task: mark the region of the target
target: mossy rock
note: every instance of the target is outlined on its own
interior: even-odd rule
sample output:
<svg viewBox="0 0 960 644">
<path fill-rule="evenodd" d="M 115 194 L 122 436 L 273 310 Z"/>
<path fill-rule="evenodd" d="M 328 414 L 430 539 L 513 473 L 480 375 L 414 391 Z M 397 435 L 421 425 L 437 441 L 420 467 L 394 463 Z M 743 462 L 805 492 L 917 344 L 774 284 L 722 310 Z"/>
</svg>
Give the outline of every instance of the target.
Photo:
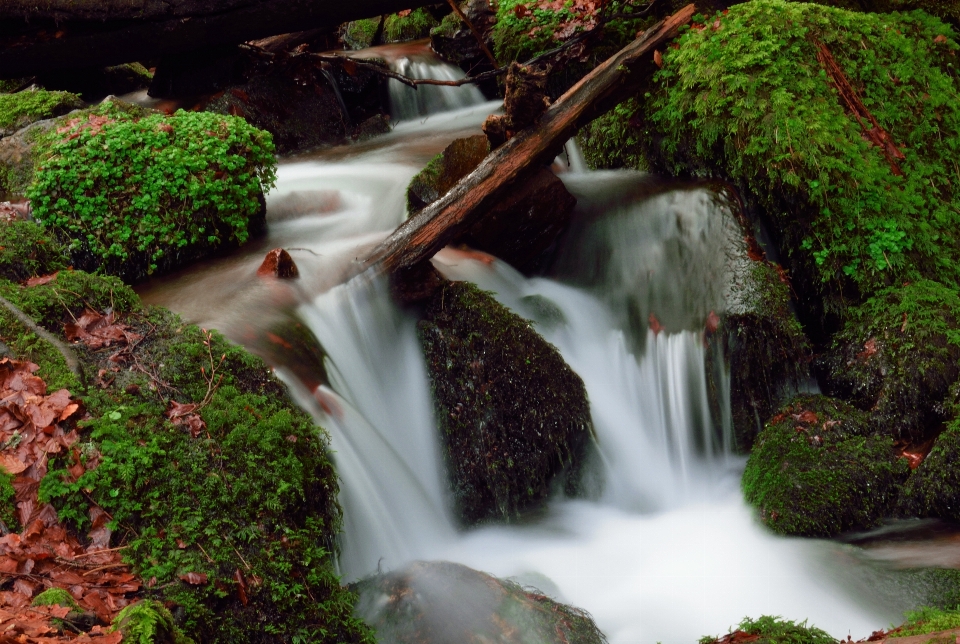
<svg viewBox="0 0 960 644">
<path fill-rule="evenodd" d="M 38 121 L 63 115 L 69 112 L 83 107 L 83 101 L 74 94 L 67 92 L 54 92 L 37 89 L 23 91 L 12 94 L 0 94 L 0 138 L 12 135 L 19 130 Z"/>
<path fill-rule="evenodd" d="M 907 442 L 918 443 L 933 437 L 952 414 L 946 402 L 950 389 L 960 376 L 960 297 L 956 290 L 938 282 L 923 279 L 906 285 L 884 289 L 861 305 L 848 310 L 846 325 L 834 339 L 831 353 L 819 363 L 825 390 L 832 395 L 844 398 L 870 414 L 872 424 L 880 431 Z"/>
<path fill-rule="evenodd" d="M 32 606 L 48 606 L 55 605 L 64 607 L 79 611 L 82 610 L 74 597 L 66 590 L 61 588 L 53 587 L 42 592 L 35 597 L 31 603 Z"/>
<path fill-rule="evenodd" d="M 65 70 L 43 73 L 37 79 L 37 83 L 48 89 L 64 90 L 78 95 L 87 102 L 98 101 L 109 95 L 122 95 L 149 88 L 153 75 L 141 63 L 128 63 L 102 68 L 89 68 Z"/>
<path fill-rule="evenodd" d="M 722 637 L 707 636 L 700 639 L 698 644 L 732 644 L 736 642 L 751 642 L 757 644 L 836 644 L 837 640 L 821 629 L 811 625 L 805 621 L 798 623 L 775 616 L 764 615 L 757 619 L 745 618 L 739 624 L 729 635 Z"/>
<path fill-rule="evenodd" d="M 154 600 L 144 600 L 126 607 L 115 618 L 113 626 L 123 634 L 123 640 L 135 644 L 193 644 L 193 640 L 185 636 L 176 625 L 170 611 L 162 604 Z"/>
<path fill-rule="evenodd" d="M 447 62 L 460 65 L 467 69 L 468 65 L 482 64 L 487 59 L 472 30 L 454 11 L 443 17 L 439 25 L 430 30 L 431 48 L 439 57 Z M 489 49 L 492 45 L 489 34 L 496 21 L 496 14 L 489 0 L 467 0 L 460 3 L 460 8 L 474 26 L 483 36 Z"/>
<path fill-rule="evenodd" d="M 373 642 L 371 632 L 351 614 L 355 596 L 341 587 L 332 561 L 341 524 L 337 480 L 329 454 L 327 434 L 288 398 L 286 390 L 262 361 L 219 336 L 189 325 L 165 309 L 144 309 L 136 295 L 116 278 L 63 270 L 52 283 L 31 287 L 0 281 L 0 293 L 55 334 L 86 306 L 102 311 L 109 309 L 142 338 L 122 352 L 116 346 L 94 351 L 81 344 L 73 345 L 89 378 L 88 386 L 74 381 L 68 388 L 83 401 L 88 415 L 78 428 L 90 454 L 99 454 L 100 464 L 72 484 L 66 476 L 67 456 L 52 456 L 39 495 L 55 506 L 61 522 L 83 535 L 89 525 L 88 507 L 93 501 L 113 516 L 115 546 L 124 546 L 124 558 L 144 581 L 145 597 L 175 608 L 177 626 L 188 636 L 202 642 Z M 168 400 L 199 405 L 200 426 L 175 425 L 167 418 Z M 50 361 L 42 355 L 36 356 L 45 378 Z M 0 308 L 0 338 L 10 332 Z M 0 479 L 0 502 L 13 499 Z M 16 357 L 24 357 L 16 341 L 10 343 Z"/>
<path fill-rule="evenodd" d="M 843 402 L 819 395 L 797 397 L 768 423 L 757 439 L 743 473 L 742 486 L 746 500 L 758 510 L 761 521 L 773 531 L 788 535 L 829 537 L 846 531 L 866 529 L 877 525 L 893 510 L 902 484 L 910 471 L 906 460 L 895 456 L 892 438 L 876 434 L 864 413 Z"/>
<path fill-rule="evenodd" d="M 43 228 L 34 222 L 22 221 L 4 222 L 0 220 L 0 279 L 19 282 L 34 276 L 47 274 L 64 269 L 67 265 L 67 251 Z"/>
<path fill-rule="evenodd" d="M 265 228 L 264 192 L 274 184 L 276 163 L 271 135 L 247 125 L 241 118 L 213 114 L 179 112 L 169 117 L 112 101 L 60 121 L 37 136 L 32 148 L 33 175 L 25 192 L 32 203 L 34 216 L 68 247 L 74 267 L 116 275 L 131 283 L 241 245 Z"/>
<path fill-rule="evenodd" d="M 417 212 L 438 199 L 451 189 L 457 182 L 475 169 L 490 152 L 490 144 L 483 134 L 456 139 L 430 161 L 427 166 L 412 178 L 407 189 L 407 209 L 410 214 Z"/>
<path fill-rule="evenodd" d="M 898 504 L 898 510 L 901 515 L 912 517 L 938 517 L 950 520 L 960 520 L 960 420 L 954 418 L 937 438 L 927 456 L 911 474 L 905 485 Z"/>
<path fill-rule="evenodd" d="M 540 593 L 458 564 L 446 562 L 416 562 L 400 570 L 363 579 L 353 585 L 360 597 L 356 611 L 376 632 L 380 644 L 438 644 L 450 642 L 497 642 L 503 644 L 603 644 L 606 640 L 589 615 L 583 611 L 557 602 Z"/>
<path fill-rule="evenodd" d="M 960 281 L 960 244 L 956 243 L 960 211 L 953 159 L 960 148 L 960 104 L 955 71 L 958 47 L 953 27 L 923 12 L 871 14 L 780 0 L 756 0 L 730 7 L 729 12 L 702 19 L 667 48 L 653 85 L 635 97 L 643 126 L 641 139 L 650 168 L 676 175 L 721 177 L 734 183 L 769 226 L 798 295 L 802 321 L 821 343 L 840 326 L 846 306 L 887 287 L 925 277 L 951 284 Z M 828 51 L 879 126 L 891 136 L 903 159 L 891 158 L 869 140 L 818 60 L 824 59 Z"/>
<path fill-rule="evenodd" d="M 465 525 L 487 520 L 511 521 L 527 510 L 542 506 L 564 475 L 568 476 L 568 487 L 574 487 L 590 433 L 590 415 L 584 383 L 563 360 L 557 350 L 536 333 L 528 322 L 496 302 L 490 295 L 465 282 L 445 283 L 428 302 L 418 329 L 432 386 L 440 434 L 457 510 Z"/>
<path fill-rule="evenodd" d="M 765 260 L 750 261 L 742 289 L 743 305 L 720 315 L 720 323 L 717 330 L 727 362 L 727 370 L 730 375 L 730 406 L 736 449 L 742 453 L 748 453 L 760 431 L 777 409 L 789 399 L 810 376 L 811 346 L 792 309 L 789 290 L 775 265 Z"/>
<path fill-rule="evenodd" d="M 960 609 L 947 609 L 925 606 L 907 612 L 905 622 L 889 633 L 893 637 L 905 637 L 928 634 L 960 628 Z M 938 640 L 931 640 L 931 644 L 935 644 Z M 952 641 L 955 642 L 955 636 L 951 636 Z"/>
<path fill-rule="evenodd" d="M 402 15 L 396 13 L 388 15 L 385 20 L 381 44 L 405 42 L 429 37 L 431 30 L 440 24 L 425 8 L 419 8 Z M 380 22 L 380 17 L 349 22 L 343 28 L 341 35 L 343 41 L 350 49 L 361 49 L 370 47 L 375 36 Z"/>
</svg>

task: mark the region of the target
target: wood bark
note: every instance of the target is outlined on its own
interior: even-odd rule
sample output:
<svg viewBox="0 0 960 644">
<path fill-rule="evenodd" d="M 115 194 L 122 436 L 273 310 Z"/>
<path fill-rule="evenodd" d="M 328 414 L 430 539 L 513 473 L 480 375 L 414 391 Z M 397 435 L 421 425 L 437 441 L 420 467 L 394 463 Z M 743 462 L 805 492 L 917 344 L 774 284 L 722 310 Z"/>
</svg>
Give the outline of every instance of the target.
<svg viewBox="0 0 960 644">
<path fill-rule="evenodd" d="M 114 65 L 229 44 L 234 44 L 281 34 L 312 29 L 333 29 L 344 22 L 422 6 L 429 0 L 355 0 L 347 3 L 330 0 L 0 0 L 0 78 L 24 77 L 55 70 Z"/>
<path fill-rule="evenodd" d="M 543 115 L 538 123 L 525 129 L 487 156 L 479 166 L 439 199 L 410 218 L 374 249 L 362 266 L 380 271 L 393 272 L 412 267 L 429 258 L 463 233 L 481 216 L 492 209 L 513 186 L 531 176 L 554 159 L 566 141 L 582 126 L 622 101 L 645 79 L 649 78 L 655 69 L 651 52 L 676 35 L 679 27 L 689 22 L 696 11 L 692 3 L 651 28 L 615 55 L 597 67 L 558 99 Z"/>
</svg>

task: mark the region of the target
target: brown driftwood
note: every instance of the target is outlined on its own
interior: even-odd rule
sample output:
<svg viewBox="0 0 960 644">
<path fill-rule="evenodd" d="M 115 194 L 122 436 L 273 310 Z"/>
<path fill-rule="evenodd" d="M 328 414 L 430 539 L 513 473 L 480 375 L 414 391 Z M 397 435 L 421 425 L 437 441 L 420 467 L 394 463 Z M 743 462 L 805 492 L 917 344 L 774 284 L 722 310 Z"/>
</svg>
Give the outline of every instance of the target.
<svg viewBox="0 0 960 644">
<path fill-rule="evenodd" d="M 373 250 L 363 265 L 388 272 L 409 268 L 429 258 L 468 229 L 476 220 L 495 205 L 511 187 L 534 173 L 555 158 L 565 142 L 583 125 L 619 103 L 654 69 L 652 51 L 676 35 L 678 28 L 691 20 L 696 8 L 691 4 L 656 25 L 595 69 L 564 94 L 545 112 L 538 123 L 524 130 L 495 150 L 471 173 L 440 198 L 410 218 Z"/>
</svg>

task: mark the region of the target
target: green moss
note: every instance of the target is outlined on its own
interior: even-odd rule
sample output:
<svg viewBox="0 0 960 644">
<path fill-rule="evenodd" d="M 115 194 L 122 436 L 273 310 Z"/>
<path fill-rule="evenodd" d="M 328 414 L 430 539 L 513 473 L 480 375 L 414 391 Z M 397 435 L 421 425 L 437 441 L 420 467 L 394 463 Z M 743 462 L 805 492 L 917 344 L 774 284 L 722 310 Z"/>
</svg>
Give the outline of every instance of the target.
<svg viewBox="0 0 960 644">
<path fill-rule="evenodd" d="M 775 616 L 762 616 L 757 619 L 745 618 L 735 629 L 748 635 L 759 636 L 759 639 L 748 640 L 757 644 L 836 644 L 836 640 L 824 631 L 813 626 L 808 626 L 806 621 L 798 623 Z M 712 644 L 719 641 L 719 637 L 706 636 L 699 640 L 700 644 Z"/>
<path fill-rule="evenodd" d="M 388 15 L 385 21 L 382 39 L 382 43 L 394 43 L 410 41 L 428 37 L 432 29 L 438 26 L 436 19 L 424 8 L 419 8 L 412 11 L 406 16 L 395 14 Z M 349 22 L 343 34 L 344 41 L 353 49 L 362 49 L 370 46 L 378 28 L 380 17 Z"/>
<path fill-rule="evenodd" d="M 173 617 L 168 609 L 162 604 L 153 600 L 144 600 L 126 607 L 118 614 L 113 623 L 114 628 L 123 634 L 124 641 L 128 641 L 134 644 L 193 644 L 193 640 L 185 636 L 175 624 Z"/>
<path fill-rule="evenodd" d="M 18 527 L 15 489 L 13 488 L 12 483 L 15 477 L 5 471 L 0 470 L 0 519 L 9 530 L 16 532 Z"/>
<path fill-rule="evenodd" d="M 453 494 L 463 522 L 469 524 L 488 519 L 510 520 L 546 501 L 557 478 L 580 465 L 589 435 L 590 417 L 584 384 L 553 347 L 531 329 L 528 323 L 467 282 L 446 283 L 429 301 L 418 331 L 424 347 L 448 469 L 453 483 Z"/>
<path fill-rule="evenodd" d="M 960 115 L 955 68 L 957 47 L 952 27 L 924 13 L 864 14 L 815 5 L 768 0 L 756 0 L 735 6 L 687 31 L 663 55 L 663 67 L 649 96 L 641 95 L 647 127 L 645 137 L 652 166 L 675 174 L 720 175 L 738 183 L 771 220 L 794 277 L 794 283 L 811 307 L 824 295 L 823 315 L 841 314 L 847 300 L 904 281 L 926 276 L 954 284 L 960 277 L 960 247 L 954 239 L 960 219 L 954 159 L 960 148 Z M 879 148 L 869 143 L 818 61 L 818 42 L 827 47 L 880 126 L 890 133 L 903 156 L 897 174 Z"/>
<path fill-rule="evenodd" d="M 862 409 L 868 410 L 877 429 L 903 440 L 920 442 L 932 436 L 950 415 L 945 403 L 950 388 L 960 375 L 960 298 L 955 289 L 934 281 L 922 279 L 910 284 L 884 289 L 861 305 L 847 310 L 845 327 L 834 339 L 831 355 L 823 362 L 828 392 L 849 400 Z"/>
<path fill-rule="evenodd" d="M 30 78 L 19 78 L 15 79 L 4 79 L 0 80 L 0 93 L 12 93 L 22 88 L 30 82 Z"/>
<path fill-rule="evenodd" d="M 250 126 L 240 118 L 204 113 L 150 114 L 142 117 L 118 104 L 109 103 L 46 133 L 41 140 L 42 152 L 34 180 L 26 192 L 33 204 L 34 216 L 68 244 L 75 267 L 118 275 L 131 282 L 155 272 L 170 270 L 197 258 L 244 243 L 264 226 L 262 193 L 274 184 L 276 163 L 271 135 Z"/>
<path fill-rule="evenodd" d="M 17 221 L 8 223 L 0 222 L 0 278 L 12 281 L 22 281 L 32 276 L 43 275 L 64 269 L 66 265 L 65 249 L 58 243 L 40 226 L 33 222 L 25 221 Z"/>
<path fill-rule="evenodd" d="M 431 37 L 436 36 L 453 37 L 462 28 L 466 28 L 466 25 L 460 19 L 456 13 L 452 12 L 443 17 L 438 25 L 430 30 Z"/>
<path fill-rule="evenodd" d="M 53 587 L 42 592 L 35 597 L 31 603 L 32 606 L 50 606 L 55 605 L 73 609 L 71 610 L 82 611 L 82 609 L 73 596 L 66 590 L 61 588 Z"/>
<path fill-rule="evenodd" d="M 822 396 L 799 396 L 768 423 L 757 439 L 743 475 L 742 486 L 746 501 L 758 509 L 761 521 L 774 531 L 782 534 L 810 536 L 831 536 L 846 531 L 876 526 L 892 509 L 901 484 L 909 472 L 907 461 L 894 457 L 892 438 L 874 434 L 865 414 L 842 402 Z"/>
<path fill-rule="evenodd" d="M 901 513 L 907 516 L 927 517 L 931 516 L 954 520 L 960 519 L 960 470 L 957 466 L 960 459 L 960 419 L 954 419 L 947 424 L 947 428 L 936 440 L 929 454 L 911 475 L 906 483 L 898 505 Z"/>
<path fill-rule="evenodd" d="M 32 362 L 40 367 L 37 373 L 47 384 L 48 391 L 55 391 L 64 388 L 76 391 L 79 384 L 78 379 L 69 368 L 62 354 L 50 343 L 39 337 L 4 307 L 0 306 L 0 339 L 10 350 L 16 358 Z"/>
<path fill-rule="evenodd" d="M 642 134 L 634 117 L 640 107 L 634 99 L 629 99 L 583 127 L 577 137 L 588 166 L 593 170 L 627 168 L 642 170 L 647 169 L 647 163 L 644 156 L 641 141 Z"/>
<path fill-rule="evenodd" d="M 960 628 L 960 609 L 947 610 L 931 607 L 922 607 L 914 611 L 906 612 L 906 620 L 895 632 L 895 637 L 905 637 L 915 635 L 921 635 L 941 631 Z"/>
<path fill-rule="evenodd" d="M 83 104 L 79 97 L 73 94 L 65 92 L 52 92 L 44 90 L 18 92 L 14 94 L 0 94 L 0 136 L 11 133 L 35 122 L 40 120 L 62 115 L 72 110 L 81 108 Z"/>
</svg>

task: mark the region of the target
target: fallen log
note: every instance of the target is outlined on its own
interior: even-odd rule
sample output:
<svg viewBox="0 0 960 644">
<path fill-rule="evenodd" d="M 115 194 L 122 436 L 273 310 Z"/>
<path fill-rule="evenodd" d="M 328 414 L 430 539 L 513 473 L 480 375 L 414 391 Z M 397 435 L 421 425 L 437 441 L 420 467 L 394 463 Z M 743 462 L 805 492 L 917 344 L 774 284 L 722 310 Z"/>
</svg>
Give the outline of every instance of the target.
<svg viewBox="0 0 960 644">
<path fill-rule="evenodd" d="M 105 66 L 149 59 L 310 29 L 335 29 L 340 23 L 426 5 L 430 0 L 358 0 L 347 3 L 319 0 L 1 0 L 0 5 L 0 78 L 26 77 L 55 70 Z"/>
<path fill-rule="evenodd" d="M 462 179 L 444 195 L 407 220 L 373 250 L 361 266 L 391 273 L 410 268 L 431 257 L 466 231 L 476 220 L 495 206 L 513 186 L 531 176 L 554 159 L 566 141 L 582 126 L 622 101 L 655 70 L 651 52 L 676 35 L 680 26 L 689 22 L 696 8 L 691 4 L 651 28 L 615 55 L 597 67 L 550 106 L 537 123 L 525 129 L 489 154 L 474 171 Z"/>
</svg>

